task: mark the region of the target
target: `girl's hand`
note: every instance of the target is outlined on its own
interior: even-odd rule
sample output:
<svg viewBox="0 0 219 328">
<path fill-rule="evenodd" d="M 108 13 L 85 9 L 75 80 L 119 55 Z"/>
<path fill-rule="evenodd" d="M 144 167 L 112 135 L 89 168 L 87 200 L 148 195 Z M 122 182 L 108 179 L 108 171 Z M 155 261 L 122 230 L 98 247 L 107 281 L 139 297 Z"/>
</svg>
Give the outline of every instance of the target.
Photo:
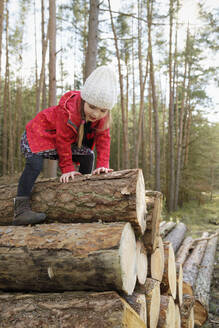
<svg viewBox="0 0 219 328">
<path fill-rule="evenodd" d="M 95 174 L 99 175 L 101 173 L 108 173 L 113 171 L 113 169 L 103 168 L 105 167 L 101 167 L 96 169 L 91 173 L 95 175 Z"/>
<path fill-rule="evenodd" d="M 76 171 L 71 171 L 73 172 L 70 172 L 62 174 L 62 176 L 60 178 L 60 182 L 67 183 L 65 182 L 69 182 L 70 177 L 73 181 L 75 175 L 80 175 L 82 174 Z"/>
</svg>

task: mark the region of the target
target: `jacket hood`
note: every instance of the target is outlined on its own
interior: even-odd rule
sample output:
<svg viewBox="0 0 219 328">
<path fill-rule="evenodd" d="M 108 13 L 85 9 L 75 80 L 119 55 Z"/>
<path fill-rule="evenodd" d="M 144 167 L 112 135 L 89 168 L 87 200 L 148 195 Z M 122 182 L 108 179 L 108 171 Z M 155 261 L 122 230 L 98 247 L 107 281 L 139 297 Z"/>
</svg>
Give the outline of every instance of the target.
<svg viewBox="0 0 219 328">
<path fill-rule="evenodd" d="M 61 108 L 66 110 L 70 112 L 73 104 L 74 108 L 76 107 L 80 108 L 81 98 L 80 91 L 70 91 L 66 93 L 60 98 L 59 105 Z M 71 100 L 70 102 L 68 101 Z"/>
</svg>

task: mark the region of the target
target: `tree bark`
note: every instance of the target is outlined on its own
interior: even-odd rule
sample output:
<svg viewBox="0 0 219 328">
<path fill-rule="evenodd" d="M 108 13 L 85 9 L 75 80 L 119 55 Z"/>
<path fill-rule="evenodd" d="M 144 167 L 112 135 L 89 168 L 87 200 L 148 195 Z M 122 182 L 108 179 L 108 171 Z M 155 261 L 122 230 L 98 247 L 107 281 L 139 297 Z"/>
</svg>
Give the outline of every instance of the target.
<svg viewBox="0 0 219 328">
<path fill-rule="evenodd" d="M 160 328 L 175 328 L 175 304 L 173 299 L 171 296 L 167 296 L 161 295 L 160 312 L 159 319 L 157 327 Z"/>
<path fill-rule="evenodd" d="M 207 240 L 203 240 L 199 242 L 198 242 L 196 246 L 188 258 L 185 262 L 183 266 L 183 294 L 186 294 L 193 295 L 194 290 L 200 264 L 202 260 L 207 244 Z M 203 237 L 207 237 L 208 233 L 203 233 Z"/>
<path fill-rule="evenodd" d="M 171 243 L 174 251 L 175 254 L 176 252 L 180 246 L 185 236 L 185 235 L 187 228 L 185 224 L 181 222 L 175 226 L 175 227 L 164 239 L 164 241 L 167 241 Z"/>
<path fill-rule="evenodd" d="M 176 223 L 172 221 L 168 221 L 170 222 L 167 222 L 161 226 L 160 227 L 160 235 L 163 239 L 176 225 Z"/>
<path fill-rule="evenodd" d="M 88 222 L 101 220 L 105 222 L 120 221 L 130 221 L 133 225 L 139 234 L 143 234 L 146 227 L 146 211 L 144 181 L 141 169 L 128 170 L 113 172 L 108 174 L 76 176 L 72 182 L 65 184 L 60 183 L 58 179 L 43 180 L 35 184 L 32 196 L 32 208 L 37 211 L 44 211 L 47 215 L 47 222 L 52 222 L 56 221 L 69 223 L 74 222 Z M 0 220 L 1 224 L 10 224 L 13 217 L 13 197 L 15 197 L 17 185 L 5 185 L 0 187 Z"/>
<path fill-rule="evenodd" d="M 202 261 L 200 267 L 197 278 L 196 283 L 195 290 L 194 295 L 195 293 L 195 301 L 194 312 L 195 324 L 200 327 L 204 324 L 208 317 L 209 304 L 210 290 L 211 283 L 214 266 L 215 255 L 217 244 L 218 237 L 217 236 L 212 239 L 208 241 L 207 247 Z"/>
<path fill-rule="evenodd" d="M 134 232 L 129 223 L 105 224 L 96 223 L 88 224 L 83 224 L 52 224 L 29 227 L 15 227 L 13 226 L 0 228 L 1 239 L 0 240 L 0 289 L 5 290 L 23 291 L 27 290 L 32 291 L 57 291 L 80 290 L 119 290 L 132 295 L 136 282 L 136 244 Z"/>
<path fill-rule="evenodd" d="M 181 327 L 184 328 L 193 328 L 194 326 L 194 305 L 195 299 L 193 296 L 186 294 L 183 297 L 183 303 L 180 309 L 181 319 Z"/>
<path fill-rule="evenodd" d="M 163 242 L 161 238 L 159 238 L 159 247 L 157 247 L 155 251 L 151 254 L 149 254 L 148 259 L 148 277 L 150 277 L 156 280 L 161 281 L 162 281 L 164 270 L 164 251 Z"/>
<path fill-rule="evenodd" d="M 0 294 L 1 328 L 15 327 L 24 328 L 36 327 L 53 328 L 67 327 L 76 328 L 94 328 L 98 327 L 105 328 L 112 328 L 116 327 L 121 328 L 146 328 L 144 323 L 130 306 L 114 291 L 100 293 L 84 292 L 47 293 L 31 294 Z"/>
<path fill-rule="evenodd" d="M 187 236 L 189 237 L 185 238 L 183 242 L 177 252 L 176 257 L 176 263 L 183 265 L 190 252 L 193 248 L 194 241 L 192 237 L 191 236 Z"/>
<path fill-rule="evenodd" d="M 88 43 L 86 56 L 85 65 L 85 79 L 89 76 L 96 67 L 97 54 L 98 34 L 98 26 L 99 6 L 99 0 L 90 0 L 89 22 L 88 37 Z"/>
<path fill-rule="evenodd" d="M 160 226 L 161 215 L 162 203 L 162 194 L 159 192 L 146 191 L 146 196 L 147 212 L 146 222 L 147 220 L 147 228 L 144 234 L 143 238 L 145 247 L 146 247 L 148 253 L 152 253 L 158 247 L 160 231 L 159 225 Z"/>
<path fill-rule="evenodd" d="M 176 272 L 175 257 L 173 249 L 171 243 L 164 243 L 164 272 L 161 284 L 161 293 L 169 295 L 173 297 L 173 299 L 176 299 Z"/>
</svg>

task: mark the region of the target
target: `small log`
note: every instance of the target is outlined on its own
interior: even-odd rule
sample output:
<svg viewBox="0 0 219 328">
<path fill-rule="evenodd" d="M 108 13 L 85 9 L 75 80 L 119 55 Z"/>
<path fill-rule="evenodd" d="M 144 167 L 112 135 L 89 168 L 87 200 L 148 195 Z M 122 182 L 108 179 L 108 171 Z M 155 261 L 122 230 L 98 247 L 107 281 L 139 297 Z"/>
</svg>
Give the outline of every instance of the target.
<svg viewBox="0 0 219 328">
<path fill-rule="evenodd" d="M 184 295 L 183 296 L 183 301 L 182 305 L 180 309 L 181 319 L 181 327 L 184 328 L 193 328 L 194 326 L 194 306 L 195 300 L 194 296 L 193 296 L 186 294 Z"/>
<path fill-rule="evenodd" d="M 161 284 L 161 293 L 163 294 L 167 294 L 173 297 L 173 299 L 176 299 L 176 268 L 174 250 L 173 252 L 172 244 L 168 242 L 164 242 L 164 271 L 163 278 Z"/>
<path fill-rule="evenodd" d="M 158 323 L 159 318 L 160 306 L 160 282 L 149 278 L 147 278 L 145 288 L 146 295 L 147 313 L 147 324 L 148 328 L 156 328 Z"/>
<path fill-rule="evenodd" d="M 186 294 L 193 295 L 196 281 L 200 264 L 202 260 L 207 244 L 207 240 L 203 240 L 198 242 L 192 252 L 188 258 L 184 263 L 183 268 L 183 294 Z M 206 233 L 203 233 L 203 237 L 207 237 L 208 233 L 204 232 Z"/>
<path fill-rule="evenodd" d="M 123 295 L 123 296 L 125 300 L 139 316 L 144 323 L 147 324 L 147 311 L 146 302 L 146 298 L 145 294 L 139 293 L 134 291 L 132 295 Z"/>
<path fill-rule="evenodd" d="M 166 220 L 165 222 L 164 220 L 160 222 L 160 228 L 166 224 Z"/>
<path fill-rule="evenodd" d="M 48 222 L 58 221 L 62 223 L 80 223 L 92 222 L 101 220 L 105 222 L 129 221 L 139 234 L 143 234 L 146 227 L 146 217 L 145 188 L 143 175 L 141 169 L 133 169 L 131 170 L 118 171 L 106 174 L 77 176 L 69 183 L 60 183 L 58 179 L 49 179 L 40 181 L 35 184 L 32 197 L 32 208 L 37 211 L 46 213 Z M 13 199 L 16 194 L 17 185 L 6 185 L 0 187 L 0 224 L 11 224 L 13 216 Z"/>
<path fill-rule="evenodd" d="M 145 232 L 143 237 L 144 243 L 148 253 L 152 253 L 158 246 L 159 240 L 159 229 L 161 217 L 162 201 L 162 194 L 159 192 L 146 191 L 146 199 L 147 209 L 148 213 L 146 218 L 147 224 L 147 228 Z"/>
<path fill-rule="evenodd" d="M 115 292 L 101 292 L 97 293 L 85 292 L 46 293 L 32 294 L 0 294 L 1 328 L 17 327 L 22 328 L 33 327 L 54 328 L 65 327 L 80 328 L 94 328 L 99 327 L 108 328 L 112 328 L 116 327 L 121 328 L 146 328 L 145 324 L 127 302 L 123 299 Z"/>
<path fill-rule="evenodd" d="M 173 299 L 171 296 L 167 296 L 161 295 L 160 312 L 159 319 L 157 327 L 160 328 L 175 328 L 175 304 Z"/>
<path fill-rule="evenodd" d="M 152 254 L 149 254 L 148 259 L 148 277 L 159 281 L 162 281 L 164 269 L 164 253 L 163 242 L 160 236 L 159 239 L 159 245 Z"/>
<path fill-rule="evenodd" d="M 188 238 L 185 238 L 178 251 L 177 250 L 176 259 L 176 263 L 183 265 L 190 252 L 193 250 L 194 239 L 190 236 L 186 237 Z"/>
<path fill-rule="evenodd" d="M 46 224 L 30 227 L 0 226 L 0 289 L 4 290 L 25 291 L 39 291 L 43 292 L 52 291 L 85 290 L 120 290 L 128 294 L 132 294 L 136 283 L 136 245 L 135 236 L 130 223 L 114 223 L 110 224 L 92 223 L 88 224 Z"/>
<path fill-rule="evenodd" d="M 176 304 L 175 309 L 175 328 L 181 328 L 181 318 L 179 306 Z"/>
<path fill-rule="evenodd" d="M 164 239 L 164 241 L 168 241 L 172 243 L 172 248 L 173 246 L 174 253 L 176 253 L 183 240 L 187 229 L 185 224 L 181 222 L 175 226 L 175 227 Z"/>
<path fill-rule="evenodd" d="M 176 300 L 177 304 L 179 304 L 180 307 L 182 305 L 183 297 L 183 272 L 182 265 L 177 263 L 176 264 L 176 282 L 177 286 L 176 293 Z"/>
<path fill-rule="evenodd" d="M 217 236 L 208 241 L 204 256 L 202 261 L 200 267 L 197 278 L 195 288 L 195 298 L 194 313 L 195 323 L 199 328 L 205 323 L 208 317 L 209 305 L 210 289 L 214 264 L 216 250 L 218 237 Z"/>
<path fill-rule="evenodd" d="M 144 284 L 145 282 L 147 277 L 148 265 L 147 253 L 143 243 L 139 239 L 136 243 L 137 259 L 137 279 L 140 284 Z"/>
<path fill-rule="evenodd" d="M 143 285 L 137 284 L 135 288 L 135 292 L 140 293 L 146 295 L 147 316 L 147 327 L 150 328 L 156 328 L 158 322 L 160 310 L 160 282 L 156 280 L 149 278 L 147 278 L 145 284 Z"/>
<path fill-rule="evenodd" d="M 161 226 L 160 224 L 160 235 L 163 239 L 176 225 L 176 223 L 172 221 L 168 221 L 170 222 L 167 222 Z"/>
</svg>

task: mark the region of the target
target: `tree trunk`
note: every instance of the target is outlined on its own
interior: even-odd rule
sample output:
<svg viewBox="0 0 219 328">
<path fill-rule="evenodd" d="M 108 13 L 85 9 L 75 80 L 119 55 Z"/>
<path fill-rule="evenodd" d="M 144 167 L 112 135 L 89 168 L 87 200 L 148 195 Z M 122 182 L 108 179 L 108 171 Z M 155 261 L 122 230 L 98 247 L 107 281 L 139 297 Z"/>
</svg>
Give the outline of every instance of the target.
<svg viewBox="0 0 219 328">
<path fill-rule="evenodd" d="M 167 296 L 161 295 L 160 312 L 159 319 L 157 327 L 160 328 L 175 328 L 175 304 L 173 299 L 171 296 Z"/>
<path fill-rule="evenodd" d="M 195 300 L 193 296 L 187 294 L 183 296 L 183 303 L 180 309 L 181 319 L 181 327 L 184 328 L 193 328 L 194 326 L 194 304 Z"/>
<path fill-rule="evenodd" d="M 56 104 L 56 0 L 49 0 L 49 107 L 57 105 Z M 49 178 L 56 177 L 57 175 L 57 161 L 53 160 L 45 159 L 44 162 L 44 176 L 45 178 Z"/>
<path fill-rule="evenodd" d="M 88 224 L 53 224 L 28 227 L 15 227 L 13 226 L 0 228 L 1 237 L 0 244 L 0 289 L 19 291 L 25 290 L 34 291 L 56 291 L 79 290 L 119 290 L 132 295 L 136 281 L 136 244 L 134 232 L 129 223 L 105 224 L 96 223 Z M 19 268 L 22 267 L 22 275 Z"/>
<path fill-rule="evenodd" d="M 186 237 L 178 250 L 176 254 L 176 263 L 183 265 L 190 252 L 193 248 L 193 245 L 194 241 L 192 237 L 191 236 L 187 236 L 189 237 Z"/>
<path fill-rule="evenodd" d="M 98 34 L 98 26 L 99 6 L 99 0 L 90 0 L 89 22 L 88 37 L 88 43 L 86 56 L 85 63 L 85 79 L 89 76 L 96 67 L 97 54 Z"/>
<path fill-rule="evenodd" d="M 164 253 L 163 242 L 161 238 L 159 238 L 159 245 L 153 253 L 148 256 L 148 276 L 156 280 L 161 281 L 162 281 L 164 270 Z"/>
<path fill-rule="evenodd" d="M 143 238 L 145 247 L 146 247 L 148 253 L 152 253 L 158 247 L 159 239 L 159 229 L 161 216 L 162 202 L 162 194 L 159 192 L 146 191 L 146 196 L 147 212 L 146 222 L 147 220 L 147 228 L 144 234 Z"/>
<path fill-rule="evenodd" d="M 168 221 L 170 222 L 167 222 L 163 224 L 162 225 L 161 227 L 160 225 L 160 235 L 163 239 L 176 225 L 176 223 L 172 221 Z"/>
<path fill-rule="evenodd" d="M 149 0 L 147 2 L 147 9 L 148 31 L 148 54 L 150 66 L 150 78 L 152 90 L 152 101 L 153 105 L 154 123 L 155 146 L 155 190 L 160 191 L 160 146 L 159 127 L 159 120 L 158 111 L 157 98 L 155 81 L 154 68 L 153 60 L 152 47 L 151 35 L 152 17 L 152 11 L 153 6 L 152 2 Z"/>
<path fill-rule="evenodd" d="M 166 242 L 165 244 L 164 242 L 164 272 L 161 284 L 161 293 L 170 295 L 174 299 L 176 299 L 176 272 L 175 257 L 173 249 L 171 243 Z"/>
<path fill-rule="evenodd" d="M 74 180 L 70 183 L 62 184 L 56 179 L 43 180 L 35 184 L 34 190 L 32 196 L 32 206 L 34 210 L 46 212 L 48 222 L 58 221 L 62 223 L 79 222 L 89 222 L 101 220 L 106 222 L 119 221 L 130 221 L 133 225 L 139 234 L 143 234 L 146 227 L 146 211 L 144 181 L 141 169 L 128 170 L 113 172 L 108 174 L 76 176 Z M 13 197 L 15 197 L 17 185 L 6 185 L 0 187 L 0 220 L 1 224 L 10 224 L 13 216 Z"/>
<path fill-rule="evenodd" d="M 215 255 L 217 244 L 218 237 L 216 236 L 208 241 L 207 247 L 202 261 L 200 267 L 197 278 L 196 282 L 195 291 L 195 301 L 194 312 L 195 324 L 200 327 L 204 324 L 208 317 L 209 304 L 210 290 L 211 283 L 214 266 Z"/>
<path fill-rule="evenodd" d="M 202 260 L 207 244 L 207 240 L 203 240 L 199 241 L 194 249 L 188 258 L 184 263 L 183 268 L 183 294 L 186 294 L 193 295 L 194 290 L 200 264 Z M 203 233 L 203 238 L 207 237 L 208 233 Z"/>
<path fill-rule="evenodd" d="M 4 1 L 0 1 L 0 93 L 2 89 L 1 86 L 1 68 L 2 52 L 2 39 L 3 29 L 4 13 Z"/>
<path fill-rule="evenodd" d="M 128 167 L 129 169 L 129 151 L 128 132 L 128 117 L 126 117 L 125 104 L 124 100 L 123 79 L 121 65 L 120 55 L 117 36 L 114 24 L 113 19 L 111 7 L 110 0 L 108 0 L 109 9 L 111 22 L 114 38 L 116 51 L 116 55 L 118 63 L 119 79 L 120 88 L 121 106 L 122 118 L 123 138 L 123 152 L 124 156 L 123 157 L 123 168 L 127 169 Z"/>
<path fill-rule="evenodd" d="M 124 295 L 124 299 L 139 316 L 144 323 L 146 324 L 147 322 L 147 311 L 146 302 L 146 298 L 145 294 L 138 293 L 134 291 L 132 295 Z"/>
<path fill-rule="evenodd" d="M 134 328 L 146 328 L 144 323 L 130 306 L 114 291 L 100 293 L 84 292 L 48 293 L 30 294 L 0 294 L 1 328 L 15 327 L 24 328 L 34 327 L 55 328 L 66 327 L 79 328 L 94 328 L 98 327 L 105 328 Z"/>
<path fill-rule="evenodd" d="M 137 256 L 137 265 L 136 269 L 137 273 L 137 279 L 140 284 L 144 284 L 146 280 L 147 275 L 148 267 L 147 253 L 143 243 L 139 239 L 136 244 Z"/>
<path fill-rule="evenodd" d="M 167 241 L 171 243 L 174 251 L 175 254 L 176 252 L 180 246 L 185 236 L 185 235 L 187 228 L 185 224 L 181 222 L 175 226 L 175 227 L 164 239 L 164 241 Z"/>
</svg>

